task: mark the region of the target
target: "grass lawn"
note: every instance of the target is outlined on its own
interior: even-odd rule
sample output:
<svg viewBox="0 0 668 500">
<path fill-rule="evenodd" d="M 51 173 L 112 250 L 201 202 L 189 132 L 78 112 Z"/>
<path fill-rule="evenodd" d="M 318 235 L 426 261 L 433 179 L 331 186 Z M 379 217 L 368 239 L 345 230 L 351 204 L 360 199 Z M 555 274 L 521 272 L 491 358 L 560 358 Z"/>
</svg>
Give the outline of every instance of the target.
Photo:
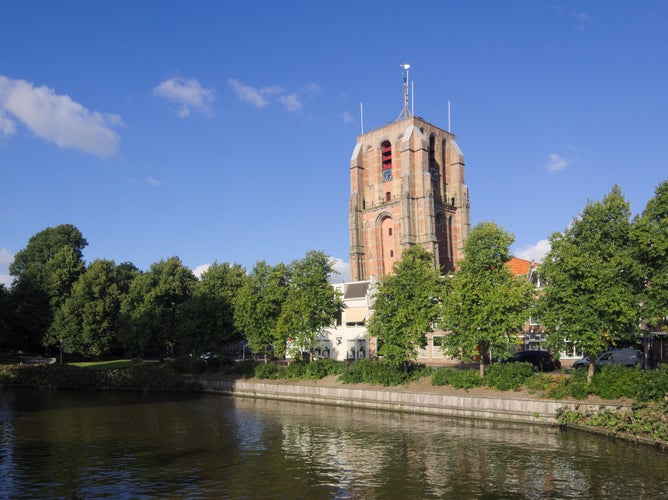
<svg viewBox="0 0 668 500">
<path fill-rule="evenodd" d="M 143 362 L 141 360 L 133 359 L 121 359 L 117 360 L 113 360 L 94 362 L 81 362 L 69 363 L 70 365 L 89 368 L 104 370 L 105 369 L 116 369 L 125 368 L 129 366 L 139 364 Z"/>
</svg>

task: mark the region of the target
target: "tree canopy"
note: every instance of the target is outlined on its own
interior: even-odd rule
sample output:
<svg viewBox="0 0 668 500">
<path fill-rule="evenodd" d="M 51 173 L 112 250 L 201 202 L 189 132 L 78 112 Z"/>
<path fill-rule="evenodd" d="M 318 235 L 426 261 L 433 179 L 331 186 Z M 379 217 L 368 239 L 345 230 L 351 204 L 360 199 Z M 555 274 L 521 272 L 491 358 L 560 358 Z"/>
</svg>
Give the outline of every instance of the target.
<svg viewBox="0 0 668 500">
<path fill-rule="evenodd" d="M 14 279 L 12 290 L 12 330 L 13 342 L 17 347 L 35 349 L 40 346 L 42 337 L 50 326 L 56 309 L 65 301 L 73 284 L 85 269 L 82 254 L 87 242 L 76 227 L 68 224 L 47 228 L 31 237 L 26 247 L 17 253 L 9 267 L 10 274 Z"/>
<path fill-rule="evenodd" d="M 642 214 L 634 219 L 631 235 L 637 260 L 641 268 L 640 272 L 643 284 L 639 301 L 641 305 L 640 318 L 650 332 L 668 329 L 668 181 L 664 181 L 656 189 L 654 197 L 648 201 Z"/>
<path fill-rule="evenodd" d="M 442 325 L 450 332 L 444 339 L 446 349 L 454 356 L 479 356 L 480 376 L 484 376 L 484 365 L 485 357 L 491 349 L 498 354 L 507 352 L 510 346 L 516 343 L 518 333 L 528 319 L 532 302 L 533 286 L 528 280 L 514 275 L 506 263 L 510 260 L 510 246 L 514 240 L 514 236 L 492 222 L 483 222 L 474 227 L 468 237 L 464 249 L 464 258 L 460 263 L 460 268 L 449 279 L 442 309 Z"/>
<path fill-rule="evenodd" d="M 277 325 L 277 331 L 282 342 L 290 345 L 294 355 L 304 349 L 310 351 L 313 347 L 318 333 L 333 323 L 338 313 L 344 306 L 339 292 L 333 288 L 329 282 L 329 278 L 333 272 L 333 263 L 323 251 L 310 250 L 302 259 L 294 261 L 290 266 L 290 277 L 288 290 Z"/>
<path fill-rule="evenodd" d="M 179 335 L 177 331 L 179 307 L 191 298 L 197 279 L 188 268 L 183 265 L 178 257 L 172 257 L 151 265 L 150 270 L 137 276 L 132 282 L 122 304 L 121 309 L 124 319 L 124 325 L 122 343 L 128 353 L 135 356 L 152 355 L 164 356 L 173 354 L 176 341 Z"/>
<path fill-rule="evenodd" d="M 74 284 L 70 295 L 57 310 L 53 321 L 43 341 L 46 346 L 62 344 L 63 352 L 97 357 L 109 354 L 118 348 L 121 329 L 120 307 L 123 296 L 122 288 L 127 288 L 127 277 L 121 268 L 117 267 L 113 261 L 103 260 L 95 260 Z"/>
<path fill-rule="evenodd" d="M 253 352 L 264 355 L 266 361 L 269 355 L 274 351 L 274 346 L 282 353 L 285 348 L 281 341 L 277 328 L 278 321 L 287 295 L 289 279 L 289 269 L 282 263 L 272 267 L 264 261 L 258 261 L 239 291 L 235 305 L 235 322 L 238 329 L 244 336 Z"/>
<path fill-rule="evenodd" d="M 200 279 L 195 285 L 191 298 L 180 306 L 179 313 L 179 328 L 178 351 L 182 353 L 203 352 L 219 352 L 225 343 L 238 339 L 239 334 L 234 321 L 234 312 L 237 295 L 247 278 L 244 268 L 238 264 L 232 265 L 228 263 L 219 264 L 215 262 L 201 275 Z"/>
<path fill-rule="evenodd" d="M 540 319 L 549 331 L 548 344 L 556 352 L 575 346 L 593 358 L 599 352 L 628 339 L 636 328 L 638 315 L 639 268 L 633 256 L 630 235 L 630 208 L 619 187 L 614 186 L 601 202 L 589 202 L 580 217 L 573 220 L 572 224 L 561 233 L 554 233 L 550 238 L 551 248 L 540 269 L 544 284 L 540 307 Z M 594 364 L 590 363 L 589 379 L 593 376 Z"/>
<path fill-rule="evenodd" d="M 434 267 L 432 254 L 421 246 L 413 246 L 403 251 L 401 259 L 394 264 L 391 274 L 386 275 L 381 279 L 373 296 L 373 314 L 369 320 L 368 335 L 377 337 L 380 346 L 378 353 L 391 363 L 406 366 L 409 361 L 417 359 L 418 349 L 426 345 L 426 334 L 432 330 L 433 322 L 440 316 L 439 304 L 443 291 L 443 283 Z"/>
</svg>

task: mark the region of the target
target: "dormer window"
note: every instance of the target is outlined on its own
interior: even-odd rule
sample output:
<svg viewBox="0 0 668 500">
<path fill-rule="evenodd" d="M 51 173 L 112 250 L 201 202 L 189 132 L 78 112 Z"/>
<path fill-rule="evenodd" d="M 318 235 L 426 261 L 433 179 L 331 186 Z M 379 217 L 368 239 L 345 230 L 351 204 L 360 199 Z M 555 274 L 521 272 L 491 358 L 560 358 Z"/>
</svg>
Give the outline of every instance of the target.
<svg viewBox="0 0 668 500">
<path fill-rule="evenodd" d="M 382 182 L 392 181 L 392 149 L 390 141 L 384 141 L 381 145 L 381 153 L 382 175 Z"/>
</svg>

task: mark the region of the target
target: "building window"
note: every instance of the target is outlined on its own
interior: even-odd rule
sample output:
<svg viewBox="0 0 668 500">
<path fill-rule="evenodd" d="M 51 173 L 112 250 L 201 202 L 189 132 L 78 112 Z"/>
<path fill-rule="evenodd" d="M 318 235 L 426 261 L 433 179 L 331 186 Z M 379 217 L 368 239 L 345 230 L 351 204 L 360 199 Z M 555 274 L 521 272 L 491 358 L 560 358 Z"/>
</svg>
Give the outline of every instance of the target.
<svg viewBox="0 0 668 500">
<path fill-rule="evenodd" d="M 394 256 L 394 251 L 392 250 L 391 249 L 389 253 L 391 258 L 395 257 Z"/>
<path fill-rule="evenodd" d="M 391 226 L 388 230 L 388 235 L 391 236 L 392 236 L 393 232 Z"/>
<path fill-rule="evenodd" d="M 382 182 L 392 181 L 392 150 L 391 145 L 389 141 L 384 141 L 381 145 L 381 152 L 382 174 Z"/>
<path fill-rule="evenodd" d="M 391 201 L 391 192 L 386 192 L 385 195 L 385 201 L 387 202 Z"/>
</svg>

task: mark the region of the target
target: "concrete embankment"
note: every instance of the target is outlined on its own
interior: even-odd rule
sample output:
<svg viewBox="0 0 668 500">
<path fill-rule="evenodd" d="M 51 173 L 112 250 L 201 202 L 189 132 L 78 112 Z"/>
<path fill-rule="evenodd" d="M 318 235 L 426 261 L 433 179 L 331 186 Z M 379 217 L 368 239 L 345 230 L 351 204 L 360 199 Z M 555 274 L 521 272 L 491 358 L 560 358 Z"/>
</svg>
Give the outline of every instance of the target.
<svg viewBox="0 0 668 500">
<path fill-rule="evenodd" d="M 198 380 L 203 392 L 222 394 L 231 396 L 260 398 L 385 410 L 438 415 L 553 425 L 557 425 L 557 416 L 560 409 L 578 410 L 583 411 L 622 408 L 619 404 L 594 404 L 572 401 L 558 401 L 538 399 L 464 395 L 447 395 L 431 393 L 398 391 L 386 388 L 371 389 L 367 388 L 329 387 L 313 385 L 285 384 L 237 380 Z"/>
</svg>

